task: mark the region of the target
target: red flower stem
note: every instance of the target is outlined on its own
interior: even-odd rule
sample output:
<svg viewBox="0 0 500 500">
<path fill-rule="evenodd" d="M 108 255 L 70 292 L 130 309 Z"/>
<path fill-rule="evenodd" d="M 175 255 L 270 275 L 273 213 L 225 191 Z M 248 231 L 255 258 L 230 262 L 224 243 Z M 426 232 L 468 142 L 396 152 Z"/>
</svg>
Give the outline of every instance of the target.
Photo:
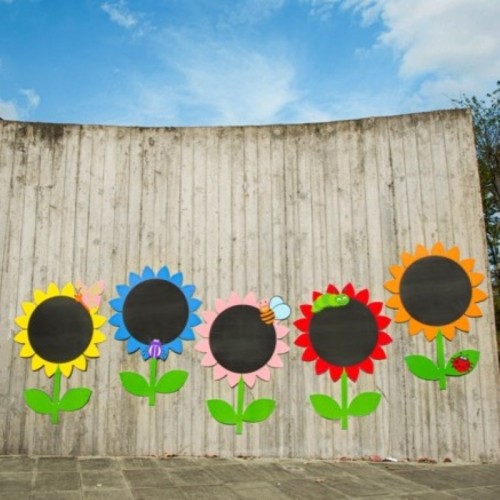
<svg viewBox="0 0 500 500">
<path fill-rule="evenodd" d="M 157 360 L 155 357 L 151 357 L 150 360 L 150 382 L 149 386 L 150 390 L 149 397 L 149 406 L 154 406 L 155 404 L 155 399 L 156 393 L 155 388 L 156 384 L 157 366 Z"/>
<path fill-rule="evenodd" d="M 51 417 L 51 424 L 59 424 L 59 403 L 61 383 L 61 372 L 59 366 L 54 374 L 53 385 L 53 395 L 52 399 L 53 407 Z"/>
<path fill-rule="evenodd" d="M 237 409 L 236 416 L 237 420 L 236 427 L 236 434 L 241 435 L 243 431 L 243 417 L 244 401 L 245 383 L 242 376 L 238 382 L 237 393 Z"/>
<path fill-rule="evenodd" d="M 341 376 L 341 408 L 342 412 L 341 425 L 341 430 L 346 430 L 348 427 L 348 376 L 346 370 L 344 369 Z"/>
<path fill-rule="evenodd" d="M 442 333 L 439 329 L 436 339 L 437 362 L 439 377 L 439 386 L 440 390 L 444 390 L 447 388 L 446 373 L 446 364 L 445 353 L 444 338 Z"/>
</svg>

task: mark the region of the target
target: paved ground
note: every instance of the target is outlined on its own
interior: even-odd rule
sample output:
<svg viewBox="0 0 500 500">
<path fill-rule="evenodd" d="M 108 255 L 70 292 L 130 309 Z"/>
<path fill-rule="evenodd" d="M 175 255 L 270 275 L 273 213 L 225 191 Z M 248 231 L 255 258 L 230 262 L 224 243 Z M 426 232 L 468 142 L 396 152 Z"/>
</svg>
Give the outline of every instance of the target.
<svg viewBox="0 0 500 500">
<path fill-rule="evenodd" d="M 186 458 L 84 458 L 0 456 L 0 500 L 73 500 L 190 499 L 214 499 L 218 500 L 235 499 L 269 500 L 292 499 L 312 500 L 316 499 L 359 498 L 370 499 L 405 498 L 428 499 L 473 498 L 477 500 L 500 499 L 500 464 L 477 464 L 473 465 L 348 462 L 285 460 Z"/>
</svg>

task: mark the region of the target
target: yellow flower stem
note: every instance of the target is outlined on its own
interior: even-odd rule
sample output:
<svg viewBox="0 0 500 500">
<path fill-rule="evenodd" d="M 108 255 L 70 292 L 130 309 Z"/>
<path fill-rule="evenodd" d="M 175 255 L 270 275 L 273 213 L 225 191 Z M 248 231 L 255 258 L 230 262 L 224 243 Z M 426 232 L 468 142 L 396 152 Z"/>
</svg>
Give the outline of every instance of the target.
<svg viewBox="0 0 500 500">
<path fill-rule="evenodd" d="M 156 398 L 155 399 L 156 394 L 155 385 L 156 387 L 157 365 L 157 360 L 155 357 L 151 357 L 150 360 L 150 382 L 149 386 L 150 390 L 149 395 L 149 406 L 154 406 Z"/>
<path fill-rule="evenodd" d="M 58 366 L 54 375 L 53 384 L 53 394 L 52 399 L 53 407 L 51 417 L 51 424 L 59 424 L 59 403 L 61 383 L 61 372 Z"/>
<path fill-rule="evenodd" d="M 446 373 L 446 365 L 445 352 L 444 337 L 441 331 L 439 330 L 436 337 L 437 364 L 438 368 L 439 378 L 439 386 L 440 390 L 444 390 L 447 388 Z"/>
<path fill-rule="evenodd" d="M 243 431 L 243 417 L 244 401 L 245 383 L 242 376 L 238 382 L 237 393 L 237 407 L 236 416 L 237 420 L 236 427 L 236 434 L 241 435 Z"/>
<path fill-rule="evenodd" d="M 346 430 L 348 426 L 348 376 L 346 370 L 344 369 L 341 376 L 341 408 L 342 412 L 341 425 L 341 430 Z"/>
</svg>

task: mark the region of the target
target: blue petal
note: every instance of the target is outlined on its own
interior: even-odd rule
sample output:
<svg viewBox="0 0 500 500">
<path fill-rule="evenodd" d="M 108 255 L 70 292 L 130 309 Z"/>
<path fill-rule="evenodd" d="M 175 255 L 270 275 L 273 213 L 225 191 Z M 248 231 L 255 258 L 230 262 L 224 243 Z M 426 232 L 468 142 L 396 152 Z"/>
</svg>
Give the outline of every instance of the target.
<svg viewBox="0 0 500 500">
<path fill-rule="evenodd" d="M 123 311 L 124 297 L 117 297 L 119 298 L 115 298 L 109 301 L 110 306 L 115 310 L 119 312 Z"/>
<path fill-rule="evenodd" d="M 129 339 L 130 335 L 130 334 L 126 328 L 124 327 L 120 327 L 115 333 L 115 337 L 114 335 L 115 340 L 121 340 L 123 341 Z"/>
<path fill-rule="evenodd" d="M 190 341 L 195 340 L 195 336 L 193 330 L 190 328 L 186 328 L 181 334 L 179 337 L 181 339 L 186 341 Z"/>
<path fill-rule="evenodd" d="M 121 296 L 124 297 L 128 294 L 129 290 L 130 289 L 128 285 L 124 284 L 121 284 L 116 286 L 117 293 Z"/>
<path fill-rule="evenodd" d="M 130 272 L 129 275 L 129 282 L 131 286 L 134 286 L 138 284 L 142 281 L 140 276 L 137 274 L 133 272 Z"/>
<path fill-rule="evenodd" d="M 143 347 L 144 345 L 136 340 L 134 337 L 130 336 L 127 343 L 127 352 L 130 354 L 135 352 Z"/>
<path fill-rule="evenodd" d="M 202 322 L 200 318 L 196 315 L 195 314 L 191 314 L 188 321 L 188 326 L 191 327 L 197 326 L 201 324 Z"/>
<path fill-rule="evenodd" d="M 169 349 L 177 353 L 177 354 L 181 354 L 183 351 L 183 346 L 182 341 L 178 338 L 169 343 L 167 346 Z"/>
<path fill-rule="evenodd" d="M 156 276 L 153 270 L 148 266 L 146 266 L 143 271 L 142 275 L 142 279 L 144 280 L 148 279 L 152 279 L 156 277 Z"/>
<path fill-rule="evenodd" d="M 150 357 L 149 353 L 149 349 L 148 346 L 143 346 L 145 347 L 141 347 L 140 351 L 142 356 L 144 360 L 148 360 Z"/>
<path fill-rule="evenodd" d="M 171 276 L 170 281 L 174 284 L 180 287 L 182 285 L 183 277 L 182 271 Z"/>
<path fill-rule="evenodd" d="M 182 290 L 184 294 L 187 298 L 191 298 L 193 295 L 195 291 L 195 286 L 193 285 L 187 285 L 182 287 Z"/>
<path fill-rule="evenodd" d="M 168 358 L 169 350 L 168 345 L 163 345 L 161 350 L 160 359 L 164 361 Z"/>
<path fill-rule="evenodd" d="M 121 313 L 122 312 L 119 312 L 115 314 L 109 319 L 109 324 L 110 324 L 116 327 L 120 327 L 124 325 L 123 321 L 123 317 Z"/>
<path fill-rule="evenodd" d="M 197 299 L 192 298 L 190 299 L 189 300 L 189 307 L 190 311 L 195 311 L 200 307 L 202 303 L 201 301 Z"/>
<path fill-rule="evenodd" d="M 158 270 L 157 277 L 164 280 L 168 280 L 170 277 L 170 273 L 167 266 L 163 266 L 159 271 Z"/>
</svg>

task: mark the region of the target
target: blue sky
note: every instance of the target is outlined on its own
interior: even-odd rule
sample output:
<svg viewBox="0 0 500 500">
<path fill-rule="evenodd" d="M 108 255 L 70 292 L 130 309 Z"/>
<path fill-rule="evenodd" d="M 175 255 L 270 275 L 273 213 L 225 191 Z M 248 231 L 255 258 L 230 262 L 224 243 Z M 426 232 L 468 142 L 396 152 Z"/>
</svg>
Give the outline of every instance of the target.
<svg viewBox="0 0 500 500">
<path fill-rule="evenodd" d="M 413 112 L 452 107 L 451 99 L 464 94 L 481 96 L 494 89 L 500 74 L 500 0 L 0 0 L 0 118 L 32 121 L 156 126 L 235 125 L 324 121 Z"/>
</svg>

